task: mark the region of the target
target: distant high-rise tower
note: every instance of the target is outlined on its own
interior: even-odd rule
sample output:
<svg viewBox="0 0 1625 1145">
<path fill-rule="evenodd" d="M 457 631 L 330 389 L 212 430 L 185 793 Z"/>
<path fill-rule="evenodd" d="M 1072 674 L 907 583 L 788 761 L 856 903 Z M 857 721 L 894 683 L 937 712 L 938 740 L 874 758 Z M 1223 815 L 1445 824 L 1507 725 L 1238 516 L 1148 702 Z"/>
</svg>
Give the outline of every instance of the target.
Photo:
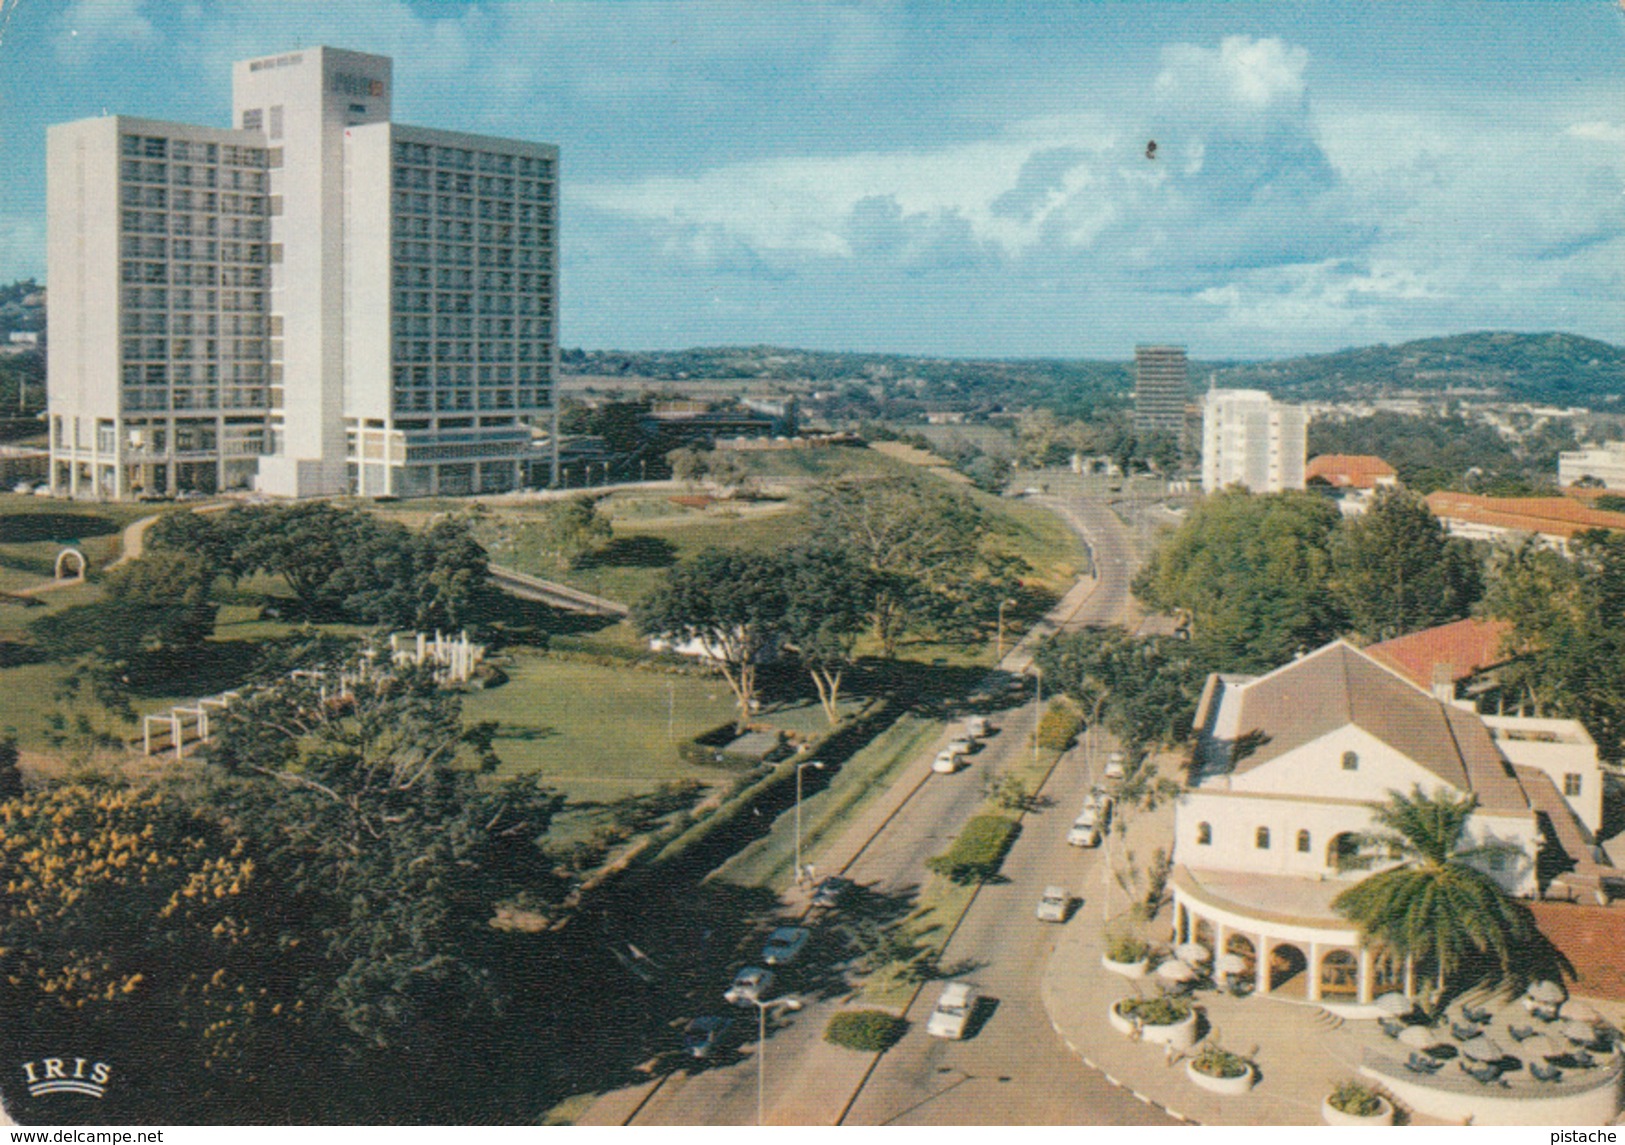
<svg viewBox="0 0 1625 1145">
<path fill-rule="evenodd" d="M 1134 427 L 1137 434 L 1142 435 L 1154 432 L 1166 432 L 1180 437 L 1184 428 L 1184 414 L 1188 391 L 1188 372 L 1185 348 L 1177 346 L 1144 345 L 1136 347 L 1136 393 Z"/>
<path fill-rule="evenodd" d="M 1211 492 L 1238 484 L 1258 494 L 1305 488 L 1306 418 L 1303 407 L 1274 401 L 1265 392 L 1254 390 L 1211 389 L 1204 403 L 1202 467 L 1204 492 Z"/>
<path fill-rule="evenodd" d="M 393 66 L 387 57 L 315 47 L 238 63 L 233 71 L 233 126 L 221 128 L 112 116 L 53 126 L 48 133 L 48 266 L 53 338 L 49 374 L 52 489 L 75 497 L 109 498 L 253 488 L 279 496 L 467 494 L 497 492 L 546 481 L 557 459 L 534 445 L 532 425 L 553 420 L 557 352 L 557 147 L 392 123 Z"/>
</svg>

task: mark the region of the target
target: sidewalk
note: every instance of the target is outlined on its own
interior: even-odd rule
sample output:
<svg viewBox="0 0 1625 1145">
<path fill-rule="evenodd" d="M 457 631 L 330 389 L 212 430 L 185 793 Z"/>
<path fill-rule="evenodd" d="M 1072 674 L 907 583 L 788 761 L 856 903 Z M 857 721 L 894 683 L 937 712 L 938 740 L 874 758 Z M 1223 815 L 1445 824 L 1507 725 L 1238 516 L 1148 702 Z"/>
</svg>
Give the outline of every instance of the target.
<svg viewBox="0 0 1625 1145">
<path fill-rule="evenodd" d="M 1054 1029 L 1071 1049 L 1110 1080 L 1182 1119 L 1204 1125 L 1321 1125 L 1321 1101 L 1337 1083 L 1357 1077 L 1363 1048 L 1373 1043 L 1374 1022 L 1343 1021 L 1315 1005 L 1275 998 L 1237 998 L 1209 989 L 1192 995 L 1204 1020 L 1198 1032 L 1257 1062 L 1259 1081 L 1247 1096 L 1225 1097 L 1199 1088 L 1187 1079 L 1182 1058 L 1169 1063 L 1162 1046 L 1132 1041 L 1108 1025 L 1107 1009 L 1122 997 L 1159 992 L 1154 978 L 1134 981 L 1103 969 L 1101 959 L 1108 931 L 1131 930 L 1156 943 L 1169 937 L 1171 925 L 1167 906 L 1150 924 L 1130 924 L 1121 889 L 1113 885 L 1112 919 L 1102 922 L 1098 901 L 1086 902 L 1067 925 L 1042 979 L 1041 999 Z M 1166 804 L 1155 813 L 1135 812 L 1126 840 L 1113 839 L 1113 848 L 1133 851 L 1143 862 L 1171 841 L 1172 806 Z M 1441 1124 L 1426 1117 L 1412 1117 L 1412 1124 Z"/>
</svg>

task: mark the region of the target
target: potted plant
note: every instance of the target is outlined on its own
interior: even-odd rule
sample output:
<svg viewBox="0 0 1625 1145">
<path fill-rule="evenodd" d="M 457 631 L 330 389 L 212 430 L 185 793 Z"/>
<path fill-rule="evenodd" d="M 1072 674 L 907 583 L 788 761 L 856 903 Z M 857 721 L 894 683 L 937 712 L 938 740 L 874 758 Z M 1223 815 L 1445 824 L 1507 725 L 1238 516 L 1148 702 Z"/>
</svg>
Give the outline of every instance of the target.
<svg viewBox="0 0 1625 1145">
<path fill-rule="evenodd" d="M 1248 1092 L 1256 1082 L 1257 1075 L 1255 1065 L 1246 1058 L 1226 1050 L 1210 1040 L 1186 1065 L 1186 1072 L 1189 1079 L 1199 1087 L 1223 1095 L 1239 1095 Z"/>
<path fill-rule="evenodd" d="M 1188 1049 L 1195 1043 L 1198 1016 L 1189 999 L 1166 996 L 1124 998 L 1113 1004 L 1108 1013 L 1109 1023 L 1120 1033 L 1154 1044 L 1169 1045 L 1178 1050 Z"/>
<path fill-rule="evenodd" d="M 1340 1083 L 1322 1101 L 1322 1118 L 1329 1125 L 1385 1126 L 1393 1124 L 1394 1108 L 1386 1098 L 1369 1085 L 1352 1080 Z"/>
<path fill-rule="evenodd" d="M 1150 947 L 1143 939 L 1130 935 L 1117 935 L 1109 938 L 1102 956 L 1102 964 L 1105 969 L 1131 979 L 1141 979 L 1146 975 L 1149 962 Z"/>
</svg>

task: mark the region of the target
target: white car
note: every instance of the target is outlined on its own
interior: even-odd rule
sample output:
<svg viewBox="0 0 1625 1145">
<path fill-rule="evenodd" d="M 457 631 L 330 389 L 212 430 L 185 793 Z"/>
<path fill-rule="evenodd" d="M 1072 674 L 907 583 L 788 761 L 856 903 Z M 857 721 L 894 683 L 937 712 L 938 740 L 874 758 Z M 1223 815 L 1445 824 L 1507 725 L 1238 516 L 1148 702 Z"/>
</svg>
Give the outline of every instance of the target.
<svg viewBox="0 0 1625 1145">
<path fill-rule="evenodd" d="M 975 743 L 969 738 L 958 738 L 949 742 L 944 750 L 959 757 L 971 753 Z"/>
<path fill-rule="evenodd" d="M 1066 921 L 1067 909 L 1070 903 L 1070 895 L 1065 887 L 1052 885 L 1045 888 L 1036 910 L 1036 916 L 1039 921 L 1062 923 Z"/>
<path fill-rule="evenodd" d="M 769 966 L 777 966 L 791 963 L 798 957 L 810 937 L 810 930 L 800 927 L 781 927 L 772 931 L 763 950 L 763 961 Z"/>
<path fill-rule="evenodd" d="M 1083 809 L 1085 812 L 1092 811 L 1103 829 L 1109 827 L 1115 804 L 1114 797 L 1099 786 L 1092 789 Z"/>
<path fill-rule="evenodd" d="M 976 989 L 972 983 L 956 981 L 945 986 L 927 1023 L 927 1032 L 930 1036 L 957 1040 L 963 1037 L 977 1000 Z"/>
<path fill-rule="evenodd" d="M 13 494 L 32 494 L 35 488 L 34 483 L 23 481 L 15 484 L 12 489 Z"/>
<path fill-rule="evenodd" d="M 966 733 L 968 737 L 978 739 L 986 738 L 992 730 L 987 718 L 982 716 L 970 717 L 967 723 Z"/>
<path fill-rule="evenodd" d="M 1102 839 L 1101 827 L 1096 815 L 1087 809 L 1074 822 L 1067 835 L 1067 843 L 1074 846 L 1097 847 Z"/>
<path fill-rule="evenodd" d="M 759 967 L 746 967 L 738 972 L 723 996 L 725 1001 L 733 1005 L 744 1005 L 758 1001 L 771 989 L 775 976 L 772 971 Z"/>
<path fill-rule="evenodd" d="M 1120 752 L 1112 752 L 1104 771 L 1105 778 L 1113 780 L 1122 780 L 1125 776 L 1126 756 Z"/>
<path fill-rule="evenodd" d="M 961 757 L 946 750 L 936 756 L 932 765 L 933 772 L 943 774 L 952 774 L 958 770 Z"/>
</svg>

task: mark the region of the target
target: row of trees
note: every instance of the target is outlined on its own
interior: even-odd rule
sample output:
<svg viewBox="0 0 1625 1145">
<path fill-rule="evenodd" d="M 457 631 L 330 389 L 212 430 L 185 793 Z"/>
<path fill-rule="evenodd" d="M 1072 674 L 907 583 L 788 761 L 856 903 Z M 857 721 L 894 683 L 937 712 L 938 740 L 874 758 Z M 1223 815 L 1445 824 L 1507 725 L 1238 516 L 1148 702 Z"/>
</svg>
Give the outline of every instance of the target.
<svg viewBox="0 0 1625 1145">
<path fill-rule="evenodd" d="M 1158 550 L 1134 581 L 1134 593 L 1153 608 L 1189 614 L 1194 639 L 1213 662 L 1232 670 L 1269 669 L 1340 634 L 1352 632 L 1372 641 L 1465 617 L 1484 592 L 1480 558 L 1467 543 L 1449 537 L 1419 498 L 1398 488 L 1378 490 L 1366 515 L 1344 520 L 1333 503 L 1305 492 L 1260 496 L 1230 489 L 1204 499 Z"/>
<path fill-rule="evenodd" d="M 965 495 L 918 478 L 881 482 L 841 479 L 816 489 L 807 514 L 805 538 L 794 547 L 769 554 L 710 548 L 670 569 L 665 581 L 634 609 L 639 628 L 647 635 L 703 644 L 720 665 L 739 703 L 741 725 L 748 720 L 756 689 L 756 665 L 783 645 L 794 648 L 811 674 L 831 723 L 835 722 L 841 679 L 861 636 L 867 634 L 884 657 L 893 658 L 905 637 L 923 632 L 948 641 L 979 636 L 1017 586 L 1025 564 L 987 544 L 990 530 L 979 508 Z"/>
</svg>

